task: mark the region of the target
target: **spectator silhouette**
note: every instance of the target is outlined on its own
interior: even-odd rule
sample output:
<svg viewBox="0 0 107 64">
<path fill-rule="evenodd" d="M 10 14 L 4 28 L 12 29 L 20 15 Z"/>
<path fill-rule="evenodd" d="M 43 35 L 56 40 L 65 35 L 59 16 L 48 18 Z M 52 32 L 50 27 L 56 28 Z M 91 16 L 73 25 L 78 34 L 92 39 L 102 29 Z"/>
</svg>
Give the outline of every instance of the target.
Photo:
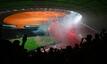
<svg viewBox="0 0 107 64">
<path fill-rule="evenodd" d="M 106 37 L 107 33 L 106 29 L 102 29 L 100 33 L 101 38 L 104 39 Z"/>
<path fill-rule="evenodd" d="M 26 57 L 27 51 L 26 49 L 24 49 L 25 42 L 27 41 L 27 35 L 26 34 L 24 34 L 23 38 L 22 38 L 22 45 L 20 45 L 20 41 L 19 40 L 16 40 L 13 43 L 12 49 L 13 49 L 12 54 L 13 54 L 12 56 L 14 61 L 14 63 L 17 63 L 18 62 L 20 63 L 20 62 L 23 62 L 25 58 Z M 19 61 L 21 61 L 19 62 Z M 22 60 L 23 59 L 23 60 Z"/>
<path fill-rule="evenodd" d="M 101 39 L 100 34 L 96 33 L 94 38 L 93 41 L 94 43 L 98 43 L 98 45 L 101 41 Z"/>
<path fill-rule="evenodd" d="M 11 62 L 11 51 L 12 51 L 12 45 L 11 42 L 9 40 L 5 40 L 5 39 L 0 40 L 0 50 L 1 52 L 0 52 L 0 61 L 5 61 L 5 62 L 3 62 L 5 64 L 5 63 L 10 63 Z M 2 62 L 1 63 L 2 63 Z"/>
<path fill-rule="evenodd" d="M 82 48 L 86 47 L 85 48 L 88 46 L 92 43 L 92 35 L 89 34 L 89 36 L 88 34 L 86 38 L 82 38 L 80 43 L 80 47 L 84 47 Z M 85 43 L 84 41 L 85 39 Z"/>
<path fill-rule="evenodd" d="M 90 35 L 86 35 L 88 36 L 85 38 L 87 42 L 91 42 L 92 40 L 92 35 L 88 34 Z"/>
</svg>

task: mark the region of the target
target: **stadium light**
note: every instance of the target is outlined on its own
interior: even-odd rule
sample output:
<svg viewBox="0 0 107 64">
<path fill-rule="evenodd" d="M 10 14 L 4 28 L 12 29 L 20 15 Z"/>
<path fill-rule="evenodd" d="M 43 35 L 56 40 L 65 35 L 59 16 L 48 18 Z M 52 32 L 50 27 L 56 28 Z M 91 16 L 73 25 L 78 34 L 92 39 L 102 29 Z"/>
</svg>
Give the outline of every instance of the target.
<svg viewBox="0 0 107 64">
<path fill-rule="evenodd" d="M 80 15 L 77 15 L 74 21 L 75 24 L 78 24 L 81 20 L 82 19 L 82 15 L 78 14 Z"/>
</svg>

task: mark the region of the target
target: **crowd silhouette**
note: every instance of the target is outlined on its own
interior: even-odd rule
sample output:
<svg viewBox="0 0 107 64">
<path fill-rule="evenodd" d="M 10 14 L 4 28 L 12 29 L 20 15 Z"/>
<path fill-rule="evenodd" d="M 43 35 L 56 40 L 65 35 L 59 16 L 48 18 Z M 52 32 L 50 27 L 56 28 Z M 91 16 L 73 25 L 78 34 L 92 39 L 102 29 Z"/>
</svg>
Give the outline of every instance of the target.
<svg viewBox="0 0 107 64">
<path fill-rule="evenodd" d="M 57 63 L 64 64 L 78 64 L 76 63 L 81 64 L 95 64 L 101 62 L 103 64 L 103 62 L 107 62 L 106 61 L 107 56 L 106 58 L 107 53 L 106 55 L 107 41 L 107 33 L 105 29 L 103 29 L 100 33 L 96 33 L 93 38 L 91 34 L 90 34 L 85 37 L 87 38 L 82 38 L 80 44 L 81 45 L 75 44 L 75 47 L 68 46 L 64 49 L 60 49 L 50 48 L 48 52 L 46 51 L 44 47 L 37 48 L 36 50 L 31 51 L 27 51 L 27 49 L 24 49 L 24 46 L 27 40 L 27 36 L 25 33 L 22 39 L 22 43 L 20 46 L 20 42 L 19 40 L 15 40 L 13 43 L 8 40 L 4 39 L 0 39 L 0 61 L 1 59 L 0 63 L 7 64 L 23 64 L 21 63 L 28 64 L 43 64 L 41 63 L 46 64 L 59 64 Z"/>
</svg>

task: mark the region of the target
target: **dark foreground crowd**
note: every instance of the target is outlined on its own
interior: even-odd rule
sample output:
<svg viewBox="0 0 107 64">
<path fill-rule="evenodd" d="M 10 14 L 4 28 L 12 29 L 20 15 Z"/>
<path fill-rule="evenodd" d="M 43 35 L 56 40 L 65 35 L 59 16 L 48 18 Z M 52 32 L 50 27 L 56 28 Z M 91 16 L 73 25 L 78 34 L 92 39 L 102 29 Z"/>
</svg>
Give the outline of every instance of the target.
<svg viewBox="0 0 107 64">
<path fill-rule="evenodd" d="M 75 44 L 75 47 L 68 46 L 64 49 L 60 49 L 60 50 L 58 49 L 50 48 L 48 52 L 42 47 L 38 48 L 37 49 L 32 51 L 26 51 L 28 50 L 24 49 L 24 46 L 27 40 L 27 35 L 24 35 L 22 39 L 22 43 L 23 44 L 19 45 L 20 41 L 19 40 L 15 40 L 13 43 L 8 40 L 4 39 L 0 39 L 0 64 L 98 64 L 96 63 L 107 64 L 105 63 L 107 58 L 106 55 L 107 55 L 106 53 L 107 49 L 106 51 L 107 45 L 107 33 L 105 29 L 103 29 L 100 33 L 96 33 L 93 38 L 91 34 L 87 35 L 86 38 L 82 38 L 80 44 L 80 45 Z M 41 50 L 42 48 L 42 52 Z"/>
</svg>

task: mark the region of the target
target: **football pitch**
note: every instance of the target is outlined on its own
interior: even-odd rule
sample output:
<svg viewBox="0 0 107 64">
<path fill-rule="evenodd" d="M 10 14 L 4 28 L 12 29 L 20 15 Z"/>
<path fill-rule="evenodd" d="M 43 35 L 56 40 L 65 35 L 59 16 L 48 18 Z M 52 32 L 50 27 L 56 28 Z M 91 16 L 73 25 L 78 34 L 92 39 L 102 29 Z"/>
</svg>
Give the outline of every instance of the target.
<svg viewBox="0 0 107 64">
<path fill-rule="evenodd" d="M 36 36 L 34 37 L 28 37 L 26 42 L 24 48 L 30 51 L 31 50 L 33 50 L 39 47 L 49 45 L 54 43 L 55 42 L 51 37 L 47 36 Z M 22 43 L 22 38 L 18 38 L 20 39 L 12 39 L 9 41 L 13 42 L 15 40 L 19 40 L 20 42 L 20 46 Z"/>
</svg>

